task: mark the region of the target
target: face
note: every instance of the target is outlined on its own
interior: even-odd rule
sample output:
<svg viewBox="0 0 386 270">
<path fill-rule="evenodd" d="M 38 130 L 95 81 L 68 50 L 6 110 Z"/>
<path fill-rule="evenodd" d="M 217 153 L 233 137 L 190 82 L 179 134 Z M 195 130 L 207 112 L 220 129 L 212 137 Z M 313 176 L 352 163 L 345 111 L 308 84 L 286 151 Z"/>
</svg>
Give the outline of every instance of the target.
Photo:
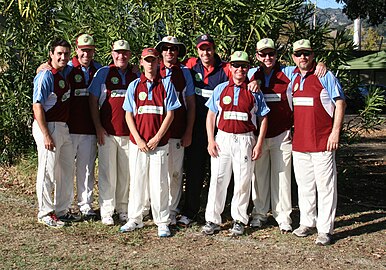
<svg viewBox="0 0 386 270">
<path fill-rule="evenodd" d="M 302 50 L 300 51 L 294 52 L 292 55 L 292 57 L 294 61 L 301 71 L 307 71 L 311 69 L 312 64 L 314 57 L 314 53 L 311 51 L 306 50 Z"/>
<path fill-rule="evenodd" d="M 241 62 L 232 62 L 231 65 L 231 69 L 232 75 L 234 80 L 241 81 L 239 80 L 243 81 L 246 79 L 249 68 L 249 64 L 245 62 Z"/>
<path fill-rule="evenodd" d="M 177 63 L 178 55 L 179 51 L 178 50 L 178 46 L 171 44 L 164 44 L 161 49 L 162 49 L 162 58 L 165 63 L 168 63 L 173 64 Z"/>
<path fill-rule="evenodd" d="M 83 66 L 88 67 L 90 64 L 94 56 L 95 50 L 96 49 L 90 48 L 77 48 L 76 51 L 78 58 L 79 63 Z"/>
<path fill-rule="evenodd" d="M 121 69 L 126 69 L 128 65 L 131 56 L 131 52 L 126 50 L 118 50 L 116 51 L 112 51 L 112 56 L 115 67 L 116 66 Z"/>
<path fill-rule="evenodd" d="M 55 46 L 54 52 L 50 52 L 51 63 L 54 68 L 60 70 L 64 69 L 64 68 L 67 64 L 70 58 L 70 48 L 61 46 L 57 46 L 56 48 Z"/>
<path fill-rule="evenodd" d="M 143 59 L 141 57 L 140 63 L 141 65 L 144 69 L 145 73 L 151 73 L 153 74 L 157 72 L 157 70 L 159 62 L 159 58 L 153 57 L 154 56 L 150 56 Z"/>
<path fill-rule="evenodd" d="M 213 45 L 210 45 L 204 44 L 197 48 L 198 54 L 199 57 L 204 64 L 209 64 L 213 62 L 214 60 L 215 51 Z"/>
<path fill-rule="evenodd" d="M 256 53 L 256 57 L 264 66 L 268 68 L 272 68 L 275 64 L 277 59 L 277 54 L 275 50 L 273 49 L 268 48 L 266 49 L 265 49 Z"/>
</svg>

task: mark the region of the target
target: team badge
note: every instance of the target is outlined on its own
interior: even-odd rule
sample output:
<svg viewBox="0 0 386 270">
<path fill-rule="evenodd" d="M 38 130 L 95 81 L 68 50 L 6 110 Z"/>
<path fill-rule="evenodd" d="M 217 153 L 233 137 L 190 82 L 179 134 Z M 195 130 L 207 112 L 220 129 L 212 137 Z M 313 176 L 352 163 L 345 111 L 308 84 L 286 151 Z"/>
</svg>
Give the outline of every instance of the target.
<svg viewBox="0 0 386 270">
<path fill-rule="evenodd" d="M 139 98 L 142 102 L 143 101 L 146 99 L 147 95 L 145 92 L 140 92 L 139 94 Z"/>
<path fill-rule="evenodd" d="M 117 77 L 113 77 L 112 76 L 111 81 L 113 84 L 118 84 L 119 83 L 119 79 Z"/>
<path fill-rule="evenodd" d="M 232 98 L 229 96 L 225 96 L 223 99 L 223 103 L 226 105 L 230 104 L 232 102 Z"/>
<path fill-rule="evenodd" d="M 63 101 L 61 102 L 64 102 L 70 98 L 70 90 L 68 90 L 68 91 L 64 93 L 61 100 Z"/>
<path fill-rule="evenodd" d="M 87 43 L 89 39 L 86 35 L 83 40 L 85 44 L 86 43 Z"/>
<path fill-rule="evenodd" d="M 75 77 L 75 82 L 79 83 L 80 82 L 82 81 L 82 76 L 80 74 L 76 74 Z"/>
<path fill-rule="evenodd" d="M 142 105 L 140 108 L 139 106 L 138 113 L 141 114 L 142 114 L 143 110 L 143 109 Z"/>
<path fill-rule="evenodd" d="M 76 89 L 75 92 L 75 96 L 80 96 L 81 92 L 79 89 Z"/>
<path fill-rule="evenodd" d="M 294 87 L 294 92 L 296 92 L 299 88 L 299 83 L 296 83 Z"/>
<path fill-rule="evenodd" d="M 65 86 L 65 81 L 64 80 L 60 80 L 59 83 L 59 87 L 63 89 Z"/>
<path fill-rule="evenodd" d="M 202 89 L 201 89 L 197 87 L 195 87 L 195 93 L 198 95 L 202 95 Z"/>
<path fill-rule="evenodd" d="M 124 44 L 124 40 L 120 40 L 119 42 L 119 46 L 123 46 Z"/>
<path fill-rule="evenodd" d="M 196 73 L 195 76 L 195 80 L 198 81 L 202 81 L 202 74 L 198 73 Z"/>
</svg>

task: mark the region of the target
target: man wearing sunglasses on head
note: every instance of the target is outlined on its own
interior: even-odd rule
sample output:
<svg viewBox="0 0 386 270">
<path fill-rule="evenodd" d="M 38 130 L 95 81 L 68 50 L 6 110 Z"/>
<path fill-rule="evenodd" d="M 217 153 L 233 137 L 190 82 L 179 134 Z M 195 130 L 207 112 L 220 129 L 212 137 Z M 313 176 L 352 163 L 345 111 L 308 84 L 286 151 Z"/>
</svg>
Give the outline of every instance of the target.
<svg viewBox="0 0 386 270">
<path fill-rule="evenodd" d="M 293 152 L 294 169 L 298 190 L 300 217 L 300 226 L 292 233 L 299 237 L 305 237 L 311 234 L 315 225 L 318 233 L 315 243 L 319 245 L 327 245 L 331 243 L 331 235 L 333 231 L 337 200 L 337 175 L 335 157 L 335 152 L 338 148 L 341 129 L 346 105 L 344 95 L 340 84 L 330 71 L 324 77 L 319 78 L 314 74 L 316 65 L 312 48 L 309 40 L 303 39 L 296 41 L 293 45 L 293 53 L 292 57 L 297 66 L 294 72 L 295 76 L 290 83 L 293 97 L 294 119 Z"/>
<path fill-rule="evenodd" d="M 255 160 L 260 158 L 263 142 L 267 128 L 267 115 L 269 111 L 261 92 L 254 93 L 248 90 L 247 86 L 248 82 L 247 74 L 249 69 L 249 61 L 247 53 L 241 51 L 237 51 L 232 54 L 230 63 L 232 76 L 229 81 L 221 84 L 216 87 L 213 94 L 205 105 L 209 108 L 206 121 L 208 140 L 208 152 L 211 157 L 211 176 L 207 207 L 205 214 L 206 224 L 201 231 L 208 236 L 220 230 L 221 221 L 221 214 L 224 208 L 228 186 L 233 172 L 234 176 L 234 191 L 231 206 L 231 214 L 234 221 L 233 227 L 230 231 L 231 236 L 243 235 L 245 226 L 248 222 L 247 208 L 249 203 L 254 164 Z M 215 137 L 215 126 L 219 128 Z M 258 133 L 257 140 L 254 132 Z"/>
<path fill-rule="evenodd" d="M 268 212 L 271 207 L 273 217 L 277 222 L 282 233 L 287 233 L 293 230 L 291 226 L 292 221 L 290 215 L 292 211 L 291 192 L 291 159 L 292 143 L 291 128 L 293 123 L 292 119 L 293 115 L 292 110 L 292 96 L 289 90 L 289 85 L 295 66 L 285 67 L 280 65 L 277 61 L 277 51 L 273 40 L 269 38 L 263 38 L 256 45 L 256 58 L 261 63 L 259 67 L 251 69 L 248 76 L 253 80 L 259 81 L 261 90 L 270 109 L 268 116 L 268 127 L 266 137 L 263 143 L 262 157 L 256 161 L 254 170 L 255 176 L 252 186 L 252 198 L 254 206 L 251 215 L 250 227 L 259 228 L 267 221 Z M 325 65 L 321 63 L 318 67 L 320 71 L 317 72 L 319 76 L 324 76 L 326 71 Z"/>
<path fill-rule="evenodd" d="M 174 119 L 170 127 L 169 152 L 169 168 L 168 172 L 169 190 L 170 225 L 176 225 L 176 216 L 179 212 L 178 207 L 182 192 L 183 161 L 184 159 L 184 149 L 191 144 L 194 120 L 195 116 L 195 92 L 192 77 L 189 69 L 178 61 L 178 57 L 183 57 L 186 53 L 186 48 L 184 44 L 178 41 L 176 37 L 170 36 L 166 36 L 155 47 L 162 57 L 160 64 L 160 73 L 162 78 L 168 77 L 175 87 L 181 107 L 174 111 Z"/>
</svg>

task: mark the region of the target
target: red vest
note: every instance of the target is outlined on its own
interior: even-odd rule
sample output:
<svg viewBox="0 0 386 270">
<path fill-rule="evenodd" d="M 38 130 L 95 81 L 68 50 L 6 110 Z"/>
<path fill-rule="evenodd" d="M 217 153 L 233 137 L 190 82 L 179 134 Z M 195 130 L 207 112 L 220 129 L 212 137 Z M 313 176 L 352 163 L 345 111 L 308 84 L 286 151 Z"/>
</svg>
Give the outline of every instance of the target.
<svg viewBox="0 0 386 270">
<path fill-rule="evenodd" d="M 261 81 L 261 90 L 264 94 L 265 100 L 270 110 L 268 114 L 268 127 L 266 135 L 266 138 L 270 138 L 275 137 L 286 131 L 291 129 L 293 122 L 293 114 L 291 109 L 289 105 L 287 94 L 288 84 L 290 83 L 290 79 L 280 70 L 280 65 L 277 63 L 273 69 L 273 73 L 270 79 L 268 87 L 266 85 L 263 67 L 262 67 L 255 73 L 251 79 L 252 80 L 256 79 Z"/>
<path fill-rule="evenodd" d="M 294 124 L 293 147 L 293 151 L 304 152 L 319 152 L 326 151 L 328 138 L 331 133 L 333 124 L 333 118 L 327 113 L 322 104 L 321 99 L 321 93 L 324 88 L 317 77 L 313 74 L 314 70 L 313 68 L 303 79 L 299 74 L 294 81 L 292 86 L 294 109 Z M 301 81 L 304 80 L 303 86 L 301 86 Z"/>
<path fill-rule="evenodd" d="M 161 125 L 165 118 L 167 113 L 165 103 L 167 97 L 167 93 L 162 82 L 161 77 L 154 80 L 151 90 L 151 98 L 149 101 L 149 92 L 146 85 L 147 79 L 142 72 L 138 85 L 134 92 L 134 98 L 135 106 L 136 110 L 134 119 L 135 121 L 136 127 L 141 137 L 147 142 L 156 135 L 161 126 Z M 162 146 L 167 144 L 170 136 L 169 130 L 160 141 L 158 146 Z M 130 133 L 130 139 L 135 145 L 136 143 L 134 137 Z"/>
<path fill-rule="evenodd" d="M 186 127 L 187 123 L 187 112 L 184 99 L 184 91 L 186 87 L 186 82 L 182 69 L 181 71 L 180 63 L 176 63 L 178 64 L 171 66 L 171 81 L 175 87 L 181 105 L 178 109 L 174 110 L 174 119 L 169 129 L 171 138 L 177 138 L 177 139 L 181 138 L 185 132 Z M 160 73 L 163 78 L 166 76 L 166 68 L 163 62 L 161 62 L 160 67 Z"/>
<path fill-rule="evenodd" d="M 89 74 L 89 81 L 90 82 L 86 83 L 84 73 L 81 65 L 76 56 L 72 60 L 73 66 L 74 66 L 69 75 L 68 78 L 71 88 L 71 93 L 70 114 L 68 124 L 70 133 L 77 134 L 95 134 L 95 128 L 91 116 L 89 105 L 89 94 L 87 88 L 97 70 L 94 65 L 92 60 L 88 70 Z"/>
<path fill-rule="evenodd" d="M 130 134 L 125 118 L 125 112 L 122 107 L 124 100 L 127 88 L 131 81 L 137 78 L 136 74 L 131 71 L 131 69 L 127 69 L 125 76 L 126 81 L 124 85 L 123 83 L 117 67 L 113 64 L 109 66 L 110 69 L 105 82 L 106 86 L 106 98 L 101 107 L 100 110 L 101 123 L 104 128 L 108 134 L 119 136 L 127 136 Z"/>
</svg>

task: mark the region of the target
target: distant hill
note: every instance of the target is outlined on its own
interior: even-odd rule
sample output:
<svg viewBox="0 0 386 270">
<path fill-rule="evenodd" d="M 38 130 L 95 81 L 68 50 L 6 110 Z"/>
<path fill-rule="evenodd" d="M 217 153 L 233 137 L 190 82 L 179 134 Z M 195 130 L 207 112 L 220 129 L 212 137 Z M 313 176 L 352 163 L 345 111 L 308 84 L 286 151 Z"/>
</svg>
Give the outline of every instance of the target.
<svg viewBox="0 0 386 270">
<path fill-rule="evenodd" d="M 342 11 L 342 9 L 335 9 L 331 8 L 321 9 L 317 8 L 317 17 L 320 22 L 329 22 L 332 28 L 337 29 L 343 29 L 341 28 L 352 29 L 353 27 L 353 21 L 349 19 L 348 18 Z M 386 38 L 386 22 L 376 27 L 374 27 L 377 31 L 378 33 L 384 37 L 384 41 Z M 363 29 L 367 29 L 370 27 L 367 22 L 363 19 L 362 24 Z"/>
</svg>

